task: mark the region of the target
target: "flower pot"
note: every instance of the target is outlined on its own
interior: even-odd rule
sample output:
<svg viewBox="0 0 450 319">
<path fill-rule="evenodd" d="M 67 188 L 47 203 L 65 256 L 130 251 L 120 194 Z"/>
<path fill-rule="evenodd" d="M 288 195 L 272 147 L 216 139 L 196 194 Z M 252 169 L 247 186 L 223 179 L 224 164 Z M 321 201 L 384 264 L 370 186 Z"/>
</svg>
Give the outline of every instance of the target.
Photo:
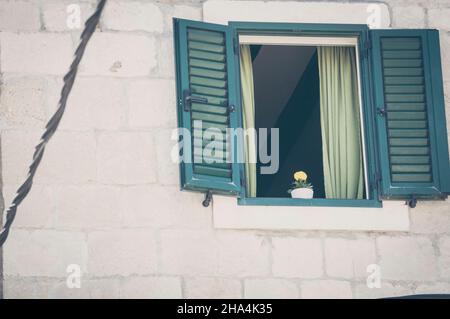
<svg viewBox="0 0 450 319">
<path fill-rule="evenodd" d="M 293 190 L 292 189 L 291 194 L 292 198 L 313 199 L 313 193 L 314 195 L 313 189 L 307 188 L 297 188 Z"/>
</svg>

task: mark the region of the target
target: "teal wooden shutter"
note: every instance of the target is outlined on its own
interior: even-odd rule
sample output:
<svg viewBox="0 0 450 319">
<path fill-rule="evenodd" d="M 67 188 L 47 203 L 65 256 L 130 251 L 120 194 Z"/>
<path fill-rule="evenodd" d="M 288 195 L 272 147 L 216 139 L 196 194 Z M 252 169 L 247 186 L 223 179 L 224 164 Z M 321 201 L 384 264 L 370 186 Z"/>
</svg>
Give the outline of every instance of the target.
<svg viewBox="0 0 450 319">
<path fill-rule="evenodd" d="M 238 118 L 236 110 L 237 97 L 236 76 L 236 68 L 232 35 L 227 26 L 179 19 L 174 19 L 175 44 L 177 87 L 177 106 L 179 127 L 187 129 L 191 133 L 190 148 L 182 150 L 190 161 L 181 163 L 180 167 L 181 181 L 181 187 L 185 189 L 226 193 L 238 193 L 240 189 L 239 168 L 236 158 L 237 150 L 236 136 L 227 134 L 227 129 L 238 127 Z M 217 152 L 205 152 L 205 148 L 214 140 L 218 140 L 216 136 L 205 136 L 206 129 L 222 132 L 224 142 L 221 150 L 213 149 Z M 201 129 L 196 125 L 200 120 L 202 125 Z"/>
<path fill-rule="evenodd" d="M 374 81 L 375 97 L 381 175 L 382 197 L 387 198 L 441 198 L 450 192 L 450 172 L 445 112 L 440 55 L 439 37 L 437 30 L 371 30 L 372 50 L 372 73 Z"/>
</svg>

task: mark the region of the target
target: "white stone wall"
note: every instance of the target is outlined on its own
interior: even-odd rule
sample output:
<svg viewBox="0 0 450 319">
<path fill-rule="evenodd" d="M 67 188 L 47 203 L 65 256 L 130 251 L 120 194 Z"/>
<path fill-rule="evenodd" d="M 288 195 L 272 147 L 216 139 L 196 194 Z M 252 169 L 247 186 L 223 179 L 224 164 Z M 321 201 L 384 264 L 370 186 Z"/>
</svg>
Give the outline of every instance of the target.
<svg viewBox="0 0 450 319">
<path fill-rule="evenodd" d="M 99 29 L 89 44 L 60 129 L 49 144 L 31 192 L 19 211 L 12 232 L 3 252 L 4 298 L 53 298 L 89 297 L 154 298 L 162 297 L 205 298 L 223 297 L 238 298 L 313 298 L 317 297 L 370 298 L 418 293 L 450 293 L 450 202 L 421 202 L 410 213 L 411 231 L 398 233 L 362 232 L 216 230 L 212 222 L 212 209 L 201 206 L 203 195 L 178 191 L 178 165 L 170 163 L 171 131 L 176 125 L 175 92 L 171 20 L 173 16 L 199 20 L 203 18 L 203 1 L 185 0 L 109 0 Z M 0 0 L 0 113 L 2 194 L 8 206 L 18 185 L 24 178 L 36 143 L 47 120 L 56 106 L 63 75 L 68 67 L 81 30 L 67 29 L 67 4 L 80 4 L 83 20 L 93 11 L 95 0 Z M 392 0 L 383 3 L 392 28 L 439 28 L 441 35 L 448 122 L 450 124 L 450 0 Z M 366 284 L 368 263 L 381 266 L 382 287 L 369 290 Z M 68 289 L 66 267 L 72 263 L 80 266 L 82 277 L 80 289 Z M 322 3 L 326 12 L 335 12 L 338 2 Z M 275 11 L 286 7 L 286 1 L 270 2 Z M 341 1 L 351 7 L 354 1 Z M 371 4 L 362 0 L 358 6 Z"/>
</svg>

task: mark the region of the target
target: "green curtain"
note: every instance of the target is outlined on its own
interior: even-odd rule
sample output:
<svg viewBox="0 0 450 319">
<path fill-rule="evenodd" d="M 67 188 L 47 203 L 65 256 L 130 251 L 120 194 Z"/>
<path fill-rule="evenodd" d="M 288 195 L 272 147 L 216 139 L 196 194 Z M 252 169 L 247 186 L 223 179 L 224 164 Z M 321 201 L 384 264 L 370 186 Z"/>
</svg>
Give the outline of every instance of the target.
<svg viewBox="0 0 450 319">
<path fill-rule="evenodd" d="M 354 47 L 318 47 L 318 57 L 320 84 L 320 106 L 324 179 L 326 198 L 335 199 L 362 199 L 364 186 L 363 166 L 360 121 L 360 111 L 355 53 Z"/>
<path fill-rule="evenodd" d="M 246 186 L 246 195 L 249 197 L 256 197 L 256 146 L 255 123 L 255 108 L 254 95 L 252 59 L 249 45 L 240 45 L 240 71 L 242 95 L 243 121 L 243 127 L 245 131 L 244 137 L 245 149 L 245 164 Z"/>
</svg>

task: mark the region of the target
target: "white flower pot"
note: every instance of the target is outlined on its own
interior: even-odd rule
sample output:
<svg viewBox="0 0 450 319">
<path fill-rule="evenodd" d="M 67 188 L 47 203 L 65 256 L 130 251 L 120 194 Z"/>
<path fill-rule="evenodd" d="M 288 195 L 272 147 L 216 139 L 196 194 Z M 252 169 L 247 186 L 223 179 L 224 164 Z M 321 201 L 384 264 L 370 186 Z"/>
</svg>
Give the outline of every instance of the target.
<svg viewBox="0 0 450 319">
<path fill-rule="evenodd" d="M 292 189 L 291 194 L 292 198 L 313 199 L 313 193 L 314 195 L 313 189 L 307 188 L 297 188 L 293 190 Z"/>
</svg>

